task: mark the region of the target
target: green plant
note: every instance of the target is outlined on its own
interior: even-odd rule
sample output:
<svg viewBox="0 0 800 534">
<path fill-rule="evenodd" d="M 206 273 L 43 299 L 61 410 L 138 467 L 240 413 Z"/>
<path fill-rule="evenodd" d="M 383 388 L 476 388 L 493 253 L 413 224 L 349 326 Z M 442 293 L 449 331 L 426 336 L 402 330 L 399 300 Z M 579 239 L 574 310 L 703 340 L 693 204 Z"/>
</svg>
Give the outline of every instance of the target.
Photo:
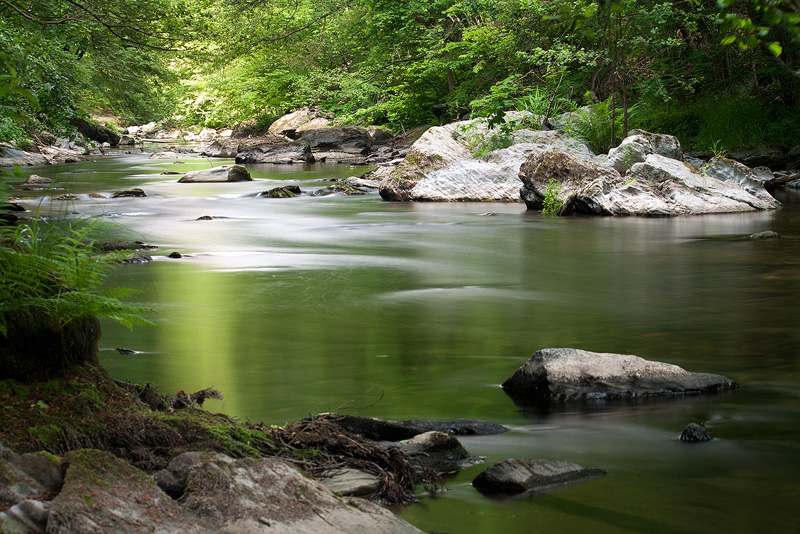
<svg viewBox="0 0 800 534">
<path fill-rule="evenodd" d="M 557 213 L 563 205 L 563 201 L 559 195 L 563 186 L 558 181 L 552 178 L 547 183 L 543 203 L 542 213 Z"/>
<path fill-rule="evenodd" d="M 44 222 L 40 212 L 41 204 L 32 222 L 0 228 L 0 335 L 5 336 L 8 331 L 8 322 L 14 314 L 30 312 L 34 308 L 44 312 L 54 329 L 58 330 L 74 319 L 93 316 L 109 318 L 131 328 L 135 325 L 153 325 L 145 318 L 148 308 L 121 302 L 135 291 L 124 288 L 99 289 L 113 263 L 113 258 L 97 257 L 93 237 L 103 230 L 98 219 L 57 219 Z"/>
<path fill-rule="evenodd" d="M 711 143 L 710 149 L 714 156 L 715 157 L 722 158 L 727 157 L 728 152 L 726 148 L 721 144 L 721 140 L 716 140 Z"/>
</svg>

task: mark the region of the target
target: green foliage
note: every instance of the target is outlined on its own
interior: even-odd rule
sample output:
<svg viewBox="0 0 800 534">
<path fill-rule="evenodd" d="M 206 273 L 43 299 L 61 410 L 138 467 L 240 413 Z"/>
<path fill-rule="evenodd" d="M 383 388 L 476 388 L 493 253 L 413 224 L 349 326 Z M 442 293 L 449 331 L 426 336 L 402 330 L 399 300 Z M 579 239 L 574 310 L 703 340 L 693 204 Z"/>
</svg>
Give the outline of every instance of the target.
<svg viewBox="0 0 800 534">
<path fill-rule="evenodd" d="M 102 229 L 98 219 L 52 219 L 46 222 L 37 213 L 33 221 L 15 226 L 0 226 L 0 335 L 7 335 L 9 316 L 35 308 L 47 312 L 54 329 L 60 329 L 74 319 L 92 316 L 105 317 L 131 328 L 135 325 L 153 325 L 145 318 L 148 308 L 121 302 L 135 292 L 122 288 L 100 289 L 113 261 L 111 257 L 97 257 L 93 244 L 94 238 Z M 4 199 L 5 189 L 0 188 L 0 201 Z M 0 178 L 4 183 L 8 175 L 3 174 Z"/>
<path fill-rule="evenodd" d="M 551 178 L 546 185 L 545 195 L 543 201 L 543 206 L 542 213 L 557 213 L 564 203 L 559 196 L 562 188 L 561 184 L 553 178 Z"/>
<path fill-rule="evenodd" d="M 612 128 L 612 108 L 610 100 L 598 103 L 579 109 L 573 116 L 568 127 L 570 133 L 585 141 L 597 154 L 606 153 L 621 139 L 622 127 L 621 123 L 622 117 L 618 114 L 615 119 Z"/>
</svg>

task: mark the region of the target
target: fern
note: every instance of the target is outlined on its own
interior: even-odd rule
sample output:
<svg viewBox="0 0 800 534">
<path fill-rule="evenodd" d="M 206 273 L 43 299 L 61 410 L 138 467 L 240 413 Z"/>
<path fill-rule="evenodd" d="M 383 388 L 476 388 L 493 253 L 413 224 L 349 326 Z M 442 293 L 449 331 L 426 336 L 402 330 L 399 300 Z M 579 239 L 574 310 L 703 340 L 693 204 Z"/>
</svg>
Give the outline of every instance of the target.
<svg viewBox="0 0 800 534">
<path fill-rule="evenodd" d="M 52 328 L 61 329 L 72 320 L 93 316 L 111 319 L 127 327 L 154 325 L 144 317 L 151 310 L 146 307 L 122 302 L 137 291 L 123 288 L 99 290 L 110 270 L 113 258 L 97 257 L 92 238 L 102 227 L 96 219 L 64 219 L 53 222 L 44 222 L 37 211 L 32 222 L 19 225 L 0 227 L 0 334 L 7 336 L 8 322 L 14 314 L 37 308 L 45 312 L 52 322 Z M 0 187 L 0 197 L 5 190 Z"/>
</svg>

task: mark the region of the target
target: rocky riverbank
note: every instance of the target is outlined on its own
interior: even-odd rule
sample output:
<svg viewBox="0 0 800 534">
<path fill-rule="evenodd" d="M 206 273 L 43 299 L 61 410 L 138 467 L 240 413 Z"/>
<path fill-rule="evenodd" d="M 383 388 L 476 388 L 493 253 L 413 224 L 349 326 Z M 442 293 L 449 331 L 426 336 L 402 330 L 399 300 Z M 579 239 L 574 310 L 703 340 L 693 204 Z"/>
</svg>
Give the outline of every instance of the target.
<svg viewBox="0 0 800 534">
<path fill-rule="evenodd" d="M 497 434 L 509 429 L 486 421 L 387 421 L 325 413 L 282 427 L 245 423 L 200 408 L 206 399 L 221 399 L 221 393 L 209 389 L 192 394 L 160 395 L 153 387 L 112 380 L 103 369 L 83 365 L 47 382 L 22 383 L 8 378 L 0 383 L 0 532 L 93 533 L 103 531 L 270 533 L 415 533 L 422 532 L 374 503 L 413 503 L 420 488 L 434 493 L 445 487 L 441 475 L 484 461 L 463 449 L 456 436 Z M 502 385 L 517 403 L 547 408 L 552 403 L 634 402 L 643 398 L 718 392 L 738 386 L 726 377 L 688 372 L 675 366 L 627 355 L 593 353 L 575 349 L 542 349 Z M 522 498 L 607 475 L 603 469 L 562 461 L 527 458 L 502 461 L 484 470 L 473 481 L 474 488 L 493 497 Z M 690 423 L 679 440 L 698 443 L 711 439 L 701 426 Z"/>
</svg>

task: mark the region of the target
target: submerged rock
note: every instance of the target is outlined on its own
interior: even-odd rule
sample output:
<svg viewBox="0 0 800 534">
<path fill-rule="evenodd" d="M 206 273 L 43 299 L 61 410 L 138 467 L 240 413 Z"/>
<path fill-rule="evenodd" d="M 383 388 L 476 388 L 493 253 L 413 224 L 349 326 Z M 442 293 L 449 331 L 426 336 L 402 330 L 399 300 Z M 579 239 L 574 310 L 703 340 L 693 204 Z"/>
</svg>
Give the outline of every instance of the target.
<svg viewBox="0 0 800 534">
<path fill-rule="evenodd" d="M 134 189 L 126 190 L 116 191 L 111 194 L 111 198 L 135 197 L 136 198 L 147 197 L 146 193 L 140 188 L 132 188 Z"/>
<path fill-rule="evenodd" d="M 700 442 L 709 441 L 712 439 L 704 427 L 695 423 L 690 423 L 683 429 L 679 439 L 683 442 Z"/>
<path fill-rule="evenodd" d="M 689 372 L 675 365 L 651 361 L 632 355 L 593 352 L 569 348 L 550 348 L 539 350 L 502 385 L 503 389 L 516 400 L 525 404 L 541 404 L 573 402 L 600 402 L 614 400 L 626 400 L 650 397 L 716 392 L 736 388 L 737 384 L 732 380 L 721 375 Z"/>
<path fill-rule="evenodd" d="M 248 170 L 243 165 L 224 165 L 214 168 L 188 172 L 177 182 L 182 183 L 220 182 L 223 182 L 252 181 L 252 179 Z"/>
<path fill-rule="evenodd" d="M 603 469 L 587 468 L 570 462 L 535 459 L 512 459 L 495 464 L 478 475 L 472 482 L 473 486 L 485 493 L 498 494 L 534 494 L 577 483 L 606 475 Z"/>
<path fill-rule="evenodd" d="M 780 237 L 779 233 L 772 231 L 764 231 L 755 233 L 748 236 L 747 239 L 754 240 L 772 239 L 776 239 Z"/>
<path fill-rule="evenodd" d="M 441 473 L 460 469 L 464 467 L 483 462 L 480 458 L 471 455 L 453 435 L 435 431 L 431 431 L 413 436 L 403 447 L 415 462 Z"/>
<path fill-rule="evenodd" d="M 299 186 L 293 185 L 283 186 L 270 189 L 270 190 L 258 193 L 257 197 L 268 198 L 293 198 L 303 193 L 302 192 Z"/>
</svg>

